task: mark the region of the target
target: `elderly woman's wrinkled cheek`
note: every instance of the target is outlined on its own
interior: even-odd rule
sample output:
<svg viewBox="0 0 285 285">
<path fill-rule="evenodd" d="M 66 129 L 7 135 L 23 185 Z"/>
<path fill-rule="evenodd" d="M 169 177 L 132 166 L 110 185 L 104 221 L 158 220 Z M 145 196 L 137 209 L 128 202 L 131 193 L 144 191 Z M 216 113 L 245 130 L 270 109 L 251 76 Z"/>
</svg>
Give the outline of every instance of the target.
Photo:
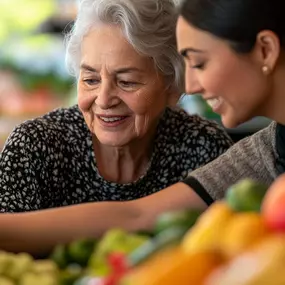
<svg viewBox="0 0 285 285">
<path fill-rule="evenodd" d="M 150 122 L 150 118 L 149 114 L 145 114 L 143 115 L 136 115 L 135 120 L 135 132 L 138 137 L 144 136 L 148 132 L 151 127 Z"/>
<path fill-rule="evenodd" d="M 92 91 L 87 91 L 80 87 L 78 87 L 78 104 L 81 110 L 83 111 L 87 111 L 87 110 L 91 109 L 95 102 L 96 98 L 96 92 Z"/>
<path fill-rule="evenodd" d="M 157 94 L 147 94 L 142 90 L 138 90 L 135 95 L 136 95 L 133 100 L 136 102 L 131 105 L 134 105 L 134 112 L 139 115 L 142 116 L 146 115 L 153 107 L 153 98 L 151 98 Z"/>
</svg>

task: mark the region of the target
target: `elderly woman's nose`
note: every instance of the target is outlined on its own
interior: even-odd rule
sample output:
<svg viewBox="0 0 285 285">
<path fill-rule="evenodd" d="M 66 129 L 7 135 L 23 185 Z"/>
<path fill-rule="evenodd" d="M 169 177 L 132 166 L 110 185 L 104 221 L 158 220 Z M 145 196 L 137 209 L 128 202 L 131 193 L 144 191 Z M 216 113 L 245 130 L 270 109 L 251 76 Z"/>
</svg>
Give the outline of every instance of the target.
<svg viewBox="0 0 285 285">
<path fill-rule="evenodd" d="M 110 82 L 104 82 L 103 79 L 98 90 L 97 91 L 95 103 L 102 109 L 107 109 L 113 106 L 118 100 L 117 96 L 116 95 L 116 91 L 114 87 Z"/>
<path fill-rule="evenodd" d="M 188 94 L 193 94 L 202 93 L 203 91 L 203 89 L 196 75 L 194 70 L 189 68 L 188 67 L 185 73 L 185 92 Z"/>
</svg>

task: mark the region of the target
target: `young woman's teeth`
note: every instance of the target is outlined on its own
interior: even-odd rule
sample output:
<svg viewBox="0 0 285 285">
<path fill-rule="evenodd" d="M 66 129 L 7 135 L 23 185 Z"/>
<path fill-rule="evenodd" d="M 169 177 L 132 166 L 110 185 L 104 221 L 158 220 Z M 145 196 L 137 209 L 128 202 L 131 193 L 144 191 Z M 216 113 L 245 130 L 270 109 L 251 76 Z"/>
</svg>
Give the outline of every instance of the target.
<svg viewBox="0 0 285 285">
<path fill-rule="evenodd" d="M 214 107 L 217 106 L 221 103 L 221 100 L 218 98 L 214 98 L 212 99 L 208 99 L 207 101 L 208 105 L 212 108 L 216 108 Z"/>
<path fill-rule="evenodd" d="M 125 117 L 104 117 L 100 116 L 100 119 L 104 121 L 105 122 L 113 122 L 118 121 L 123 119 Z"/>
</svg>

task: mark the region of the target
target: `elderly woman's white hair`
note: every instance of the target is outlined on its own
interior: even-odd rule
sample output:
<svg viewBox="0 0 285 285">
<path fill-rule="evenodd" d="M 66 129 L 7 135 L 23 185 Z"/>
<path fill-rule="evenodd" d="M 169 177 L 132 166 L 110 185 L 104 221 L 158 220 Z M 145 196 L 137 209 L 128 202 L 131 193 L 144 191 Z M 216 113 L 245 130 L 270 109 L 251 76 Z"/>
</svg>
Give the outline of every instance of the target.
<svg viewBox="0 0 285 285">
<path fill-rule="evenodd" d="M 184 66 L 182 58 L 179 55 L 176 48 L 176 43 L 175 32 L 177 17 L 176 4 L 177 0 L 80 0 L 78 15 L 73 28 L 66 38 L 67 42 L 66 64 L 70 73 L 78 78 L 81 53 L 81 44 L 84 37 L 92 28 L 96 28 L 101 24 L 109 24 L 120 25 L 125 37 L 138 53 L 152 58 L 156 66 L 165 77 L 167 82 L 174 92 L 182 93 L 184 89 Z"/>
</svg>

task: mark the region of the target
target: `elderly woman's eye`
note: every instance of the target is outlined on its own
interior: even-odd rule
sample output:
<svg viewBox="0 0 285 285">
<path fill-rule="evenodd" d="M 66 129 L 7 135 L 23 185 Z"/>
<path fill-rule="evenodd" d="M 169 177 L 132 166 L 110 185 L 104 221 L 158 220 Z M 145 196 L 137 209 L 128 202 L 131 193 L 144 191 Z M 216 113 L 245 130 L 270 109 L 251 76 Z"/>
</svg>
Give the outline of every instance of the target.
<svg viewBox="0 0 285 285">
<path fill-rule="evenodd" d="M 83 79 L 83 82 L 87 84 L 88 85 L 94 85 L 99 83 L 99 80 L 95 79 Z"/>
<path fill-rule="evenodd" d="M 137 83 L 136 82 L 124 81 L 119 81 L 119 84 L 124 87 L 133 87 L 137 85 Z"/>
</svg>

